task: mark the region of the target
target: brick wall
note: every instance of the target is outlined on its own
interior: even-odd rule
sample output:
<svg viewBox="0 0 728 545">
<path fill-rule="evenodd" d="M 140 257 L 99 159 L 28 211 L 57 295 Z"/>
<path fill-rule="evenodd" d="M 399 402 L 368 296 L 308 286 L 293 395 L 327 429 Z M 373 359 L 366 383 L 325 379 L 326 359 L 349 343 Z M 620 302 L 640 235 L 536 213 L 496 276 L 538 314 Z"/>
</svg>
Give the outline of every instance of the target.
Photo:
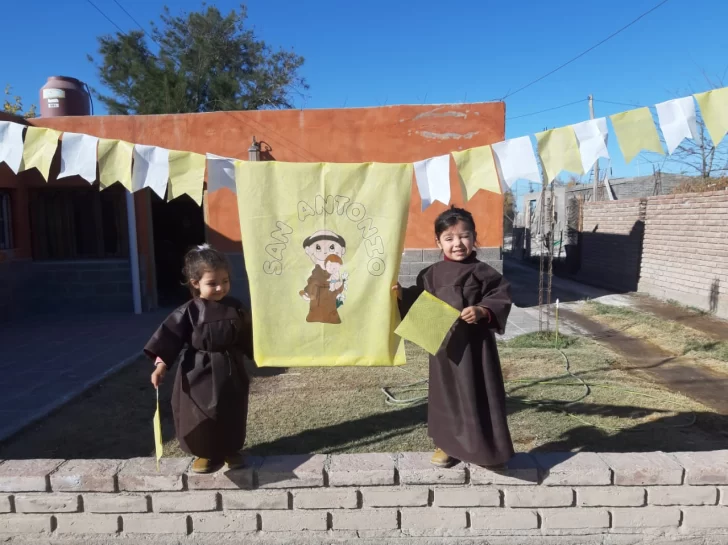
<svg viewBox="0 0 728 545">
<path fill-rule="evenodd" d="M 439 249 L 405 249 L 402 258 L 402 262 L 400 267 L 399 282 L 406 287 L 414 285 L 418 274 L 425 268 L 437 262 L 442 260 L 442 251 Z M 488 264 L 497 270 L 502 273 L 503 269 L 501 250 L 498 246 L 493 248 L 478 248 L 477 253 L 478 259 Z"/>
<path fill-rule="evenodd" d="M 728 191 L 719 191 L 708 193 L 677 195 L 649 198 L 648 202 L 639 291 L 714 312 L 728 319 Z"/>
<path fill-rule="evenodd" d="M 108 259 L 104 260 L 72 261 L 41 261 L 19 260 L 0 264 L 0 322 L 15 318 L 26 314 L 61 311 L 79 312 L 96 311 L 131 311 L 133 307 L 129 264 L 127 260 Z"/>
<path fill-rule="evenodd" d="M 233 538 L 253 543 L 274 539 L 281 543 L 392 543 L 407 537 L 411 543 L 433 543 L 432 538 L 497 538 L 499 543 L 561 543 L 556 536 L 571 536 L 567 543 L 628 543 L 661 543 L 692 539 L 691 543 L 728 543 L 728 451 L 669 454 L 659 452 L 615 454 L 575 453 L 518 454 L 506 470 L 496 473 L 476 466 L 460 465 L 448 470 L 431 467 L 428 453 L 287 456 L 251 459 L 248 468 L 198 476 L 188 471 L 192 459 L 163 459 L 158 473 L 153 459 L 111 460 L 11 460 L 0 464 L 0 541 L 29 543 L 69 542 L 106 543 L 170 542 L 177 540 L 203 545 Z"/>
<path fill-rule="evenodd" d="M 578 275 L 579 279 L 588 283 L 620 291 L 635 291 L 638 285 L 647 199 L 636 200 L 586 203 L 583 212 L 583 225 L 581 239 L 581 265 Z"/>
</svg>

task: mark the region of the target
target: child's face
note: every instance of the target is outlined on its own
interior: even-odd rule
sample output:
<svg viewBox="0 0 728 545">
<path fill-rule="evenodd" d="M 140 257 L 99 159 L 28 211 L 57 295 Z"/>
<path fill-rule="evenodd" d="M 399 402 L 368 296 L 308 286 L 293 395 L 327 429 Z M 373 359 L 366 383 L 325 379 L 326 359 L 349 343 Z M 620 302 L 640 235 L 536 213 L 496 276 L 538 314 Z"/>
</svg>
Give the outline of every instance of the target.
<svg viewBox="0 0 728 545">
<path fill-rule="evenodd" d="M 223 269 L 212 271 L 206 271 L 199 282 L 192 281 L 191 283 L 194 288 L 198 290 L 202 299 L 218 301 L 225 297 L 230 292 L 230 283 L 228 270 Z"/>
<path fill-rule="evenodd" d="M 473 251 L 474 247 L 474 235 L 463 222 L 458 222 L 457 224 L 449 228 L 442 233 L 437 241 L 438 246 L 443 250 L 444 254 L 449 260 L 456 261 L 462 261 L 469 257 Z"/>
<path fill-rule="evenodd" d="M 328 262 L 326 265 L 326 269 L 329 274 L 333 276 L 338 277 L 341 265 L 339 263 L 333 262 Z"/>
</svg>

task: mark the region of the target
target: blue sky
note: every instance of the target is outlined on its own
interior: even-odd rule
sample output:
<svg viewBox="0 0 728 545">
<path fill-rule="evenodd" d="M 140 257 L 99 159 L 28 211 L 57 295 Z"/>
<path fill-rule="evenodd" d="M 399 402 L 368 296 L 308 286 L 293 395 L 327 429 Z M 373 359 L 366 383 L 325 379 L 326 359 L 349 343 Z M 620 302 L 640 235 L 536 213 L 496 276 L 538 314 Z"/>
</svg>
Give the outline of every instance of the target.
<svg viewBox="0 0 728 545">
<path fill-rule="evenodd" d="M 474 102 L 496 99 L 546 73 L 602 39 L 657 4 L 659 0 L 610 0 L 606 3 L 569 0 L 492 3 L 474 0 L 447 3 L 440 0 L 366 1 L 323 0 L 252 0 L 249 4 L 249 20 L 259 36 L 272 45 L 292 48 L 307 59 L 302 72 L 310 84 L 309 98 L 296 106 L 309 108 L 370 106 L 423 103 Z M 644 19 L 568 67 L 506 100 L 508 137 L 518 137 L 588 119 L 587 95 L 594 94 L 596 116 L 606 116 L 630 108 L 599 101 L 646 105 L 708 89 L 703 72 L 728 83 L 728 3 L 723 0 L 671 0 Z M 0 34 L 0 84 L 10 83 L 27 104 L 38 102 L 38 91 L 49 75 L 70 75 L 98 87 L 98 77 L 85 55 L 96 53 L 96 36 L 117 30 L 85 0 L 69 0 L 62 5 L 52 0 L 26 0 L 15 14 L 17 24 L 5 26 Z M 652 167 L 644 157 L 626 166 L 613 136 L 609 141 L 614 176 L 652 173 Z M 118 0 L 144 26 L 157 17 L 165 2 L 158 0 Z M 132 30 L 137 25 L 111 0 L 93 0 L 120 28 Z M 198 10 L 200 1 L 168 0 L 175 10 Z M 581 103 L 536 115 L 520 116 L 583 99 Z M 225 12 L 239 3 L 228 0 L 212 2 Z"/>
</svg>

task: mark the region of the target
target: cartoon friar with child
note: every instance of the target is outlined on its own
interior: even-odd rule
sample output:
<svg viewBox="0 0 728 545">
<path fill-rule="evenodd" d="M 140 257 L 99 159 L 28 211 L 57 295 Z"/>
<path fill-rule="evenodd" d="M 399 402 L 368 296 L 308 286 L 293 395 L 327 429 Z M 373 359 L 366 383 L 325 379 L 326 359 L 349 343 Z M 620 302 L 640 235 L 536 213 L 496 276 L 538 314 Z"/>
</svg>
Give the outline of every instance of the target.
<svg viewBox="0 0 728 545">
<path fill-rule="evenodd" d="M 304 250 L 314 264 L 314 268 L 308 279 L 306 287 L 298 293 L 304 301 L 309 302 L 309 312 L 305 321 L 312 323 L 341 324 L 341 320 L 337 309 L 344 303 L 348 284 L 348 274 L 342 271 L 343 263 L 343 257 L 346 252 L 346 242 L 341 236 L 332 231 L 322 230 L 314 233 L 303 241 Z"/>
</svg>

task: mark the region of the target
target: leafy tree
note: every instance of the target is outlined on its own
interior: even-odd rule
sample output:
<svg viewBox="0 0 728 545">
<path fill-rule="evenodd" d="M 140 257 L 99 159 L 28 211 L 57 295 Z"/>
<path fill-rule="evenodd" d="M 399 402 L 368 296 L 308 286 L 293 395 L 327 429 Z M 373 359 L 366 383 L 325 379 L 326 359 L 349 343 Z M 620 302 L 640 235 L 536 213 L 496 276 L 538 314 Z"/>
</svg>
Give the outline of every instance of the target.
<svg viewBox="0 0 728 545">
<path fill-rule="evenodd" d="M 22 97 L 12 95 L 12 88 L 10 85 L 6 85 L 4 92 L 5 97 L 3 103 L 3 112 L 15 115 L 22 116 L 27 119 L 37 117 L 37 110 L 35 105 L 31 105 L 29 109 L 25 112 L 23 112 Z"/>
<path fill-rule="evenodd" d="M 224 15 L 215 7 L 203 4 L 200 11 L 173 15 L 166 6 L 158 24 L 152 23 L 151 36 L 142 30 L 98 37 L 100 62 L 96 64 L 101 82 L 111 91 L 110 95 L 97 94 L 100 101 L 105 104 L 111 115 L 181 113 L 292 107 L 294 94 L 301 95 L 309 87 L 298 73 L 305 59 L 291 51 L 273 50 L 246 25 L 247 13 L 245 5 Z M 146 38 L 150 38 L 159 48 L 159 53 L 154 55 Z"/>
</svg>

